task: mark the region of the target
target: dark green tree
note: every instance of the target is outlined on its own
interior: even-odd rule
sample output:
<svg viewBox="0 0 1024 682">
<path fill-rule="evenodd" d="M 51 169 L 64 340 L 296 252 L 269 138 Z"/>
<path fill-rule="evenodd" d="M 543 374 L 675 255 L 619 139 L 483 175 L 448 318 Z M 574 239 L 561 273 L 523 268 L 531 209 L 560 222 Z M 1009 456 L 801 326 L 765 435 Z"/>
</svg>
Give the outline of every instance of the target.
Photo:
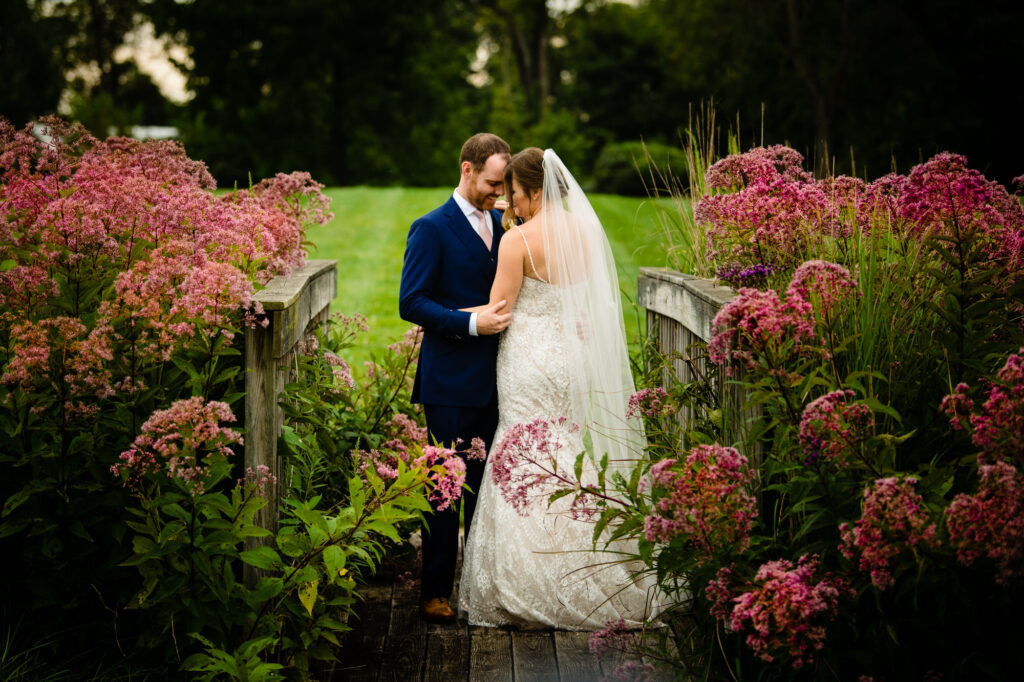
<svg viewBox="0 0 1024 682">
<path fill-rule="evenodd" d="M 16 125 L 21 125 L 36 117 L 55 112 L 64 84 L 64 78 L 54 33 L 53 21 L 41 15 L 37 4 L 28 0 L 9 0 L 0 4 L 0 73 L 4 74 L 0 95 L 0 114 Z"/>
<path fill-rule="evenodd" d="M 240 183 L 280 171 L 307 170 L 322 181 L 335 184 L 433 184 L 451 182 L 460 144 L 482 124 L 486 99 L 466 81 L 476 46 L 473 18 L 458 1 L 424 4 L 414 0 L 335 2 L 331 0 L 294 0 L 232 4 L 203 0 L 187 3 L 164 0 L 150 8 L 159 30 L 186 44 L 194 66 L 188 75 L 189 87 L 195 94 L 179 127 L 191 155 L 205 159 L 222 184 Z"/>
</svg>

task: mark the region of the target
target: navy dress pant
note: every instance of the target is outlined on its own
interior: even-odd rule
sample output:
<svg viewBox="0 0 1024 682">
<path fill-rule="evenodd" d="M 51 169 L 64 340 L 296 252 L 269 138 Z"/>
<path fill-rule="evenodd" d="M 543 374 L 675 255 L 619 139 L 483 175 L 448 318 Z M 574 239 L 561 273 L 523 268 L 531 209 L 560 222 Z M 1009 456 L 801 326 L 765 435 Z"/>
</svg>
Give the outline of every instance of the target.
<svg viewBox="0 0 1024 682">
<path fill-rule="evenodd" d="M 439 597 L 450 598 L 454 585 L 458 547 L 459 520 L 458 505 L 453 505 L 446 510 L 426 514 L 426 525 L 422 537 L 422 561 L 421 598 L 425 600 Z M 498 420 L 497 401 L 480 408 L 423 405 L 430 441 L 450 447 L 461 438 L 460 450 L 468 449 L 473 437 L 482 438 L 489 453 Z M 462 504 L 466 536 L 468 536 L 485 465 L 484 461 L 466 460 L 466 483 L 471 490 L 463 490 Z"/>
</svg>

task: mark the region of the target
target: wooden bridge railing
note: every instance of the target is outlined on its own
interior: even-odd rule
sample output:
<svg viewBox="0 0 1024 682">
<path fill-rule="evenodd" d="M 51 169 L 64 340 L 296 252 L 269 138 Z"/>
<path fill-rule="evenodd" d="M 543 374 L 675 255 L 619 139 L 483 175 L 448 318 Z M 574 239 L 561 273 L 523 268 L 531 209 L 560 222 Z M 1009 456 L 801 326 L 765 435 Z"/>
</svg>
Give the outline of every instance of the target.
<svg viewBox="0 0 1024 682">
<path fill-rule="evenodd" d="M 705 343 L 712 338 L 712 323 L 715 316 L 736 294 L 731 288 L 715 284 L 710 280 L 664 268 L 639 268 L 637 303 L 647 310 L 647 334 L 657 336 L 661 352 L 670 357 L 676 380 L 686 383 L 707 375 L 711 365 L 705 353 L 695 353 L 692 346 L 697 343 Z M 730 417 L 725 425 L 726 444 L 744 444 L 750 425 L 761 415 L 758 409 L 740 409 L 747 401 L 746 395 L 738 385 L 725 383 L 724 372 L 716 372 L 714 388 L 728 408 L 724 413 Z M 739 446 L 759 469 L 759 449 Z M 693 418 L 692 408 L 685 407 L 679 418 L 686 424 Z"/>
<path fill-rule="evenodd" d="M 280 484 L 283 480 L 283 470 L 277 454 L 277 442 L 282 430 L 283 413 L 278 404 L 278 397 L 289 378 L 289 368 L 294 367 L 296 344 L 303 339 L 315 325 L 325 323 L 329 316 L 329 306 L 337 291 L 337 262 L 333 260 L 311 260 L 288 276 L 274 278 L 254 298 L 262 304 L 268 321 L 267 327 L 247 328 L 245 336 L 245 424 L 246 430 L 244 450 L 245 466 L 255 470 L 258 465 L 266 465 L 279 481 L 278 486 L 268 488 L 265 493 L 268 504 L 256 514 L 255 522 L 262 527 L 276 532 L 279 516 Z"/>
</svg>

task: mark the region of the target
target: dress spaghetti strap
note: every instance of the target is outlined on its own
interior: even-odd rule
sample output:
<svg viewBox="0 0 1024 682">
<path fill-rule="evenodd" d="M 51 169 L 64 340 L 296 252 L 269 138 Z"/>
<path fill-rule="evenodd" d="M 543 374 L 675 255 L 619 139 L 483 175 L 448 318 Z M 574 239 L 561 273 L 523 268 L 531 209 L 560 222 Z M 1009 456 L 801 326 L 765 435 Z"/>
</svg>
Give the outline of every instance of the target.
<svg viewBox="0 0 1024 682">
<path fill-rule="evenodd" d="M 547 280 L 541 277 L 535 265 L 529 245 L 525 235 L 519 225 L 515 225 L 515 227 L 520 234 L 524 242 L 532 269 L 539 281 L 550 284 Z"/>
</svg>

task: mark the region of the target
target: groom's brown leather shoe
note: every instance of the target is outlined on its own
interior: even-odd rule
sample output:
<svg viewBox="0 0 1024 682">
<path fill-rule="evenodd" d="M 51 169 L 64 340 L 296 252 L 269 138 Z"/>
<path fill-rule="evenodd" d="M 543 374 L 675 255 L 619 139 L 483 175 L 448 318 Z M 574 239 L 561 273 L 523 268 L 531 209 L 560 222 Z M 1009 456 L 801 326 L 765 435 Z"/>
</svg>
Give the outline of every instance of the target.
<svg viewBox="0 0 1024 682">
<path fill-rule="evenodd" d="M 456 622 L 456 614 L 452 609 L 447 598 L 432 598 L 421 601 L 420 610 L 421 617 L 427 622 L 445 624 L 450 624 Z"/>
</svg>

